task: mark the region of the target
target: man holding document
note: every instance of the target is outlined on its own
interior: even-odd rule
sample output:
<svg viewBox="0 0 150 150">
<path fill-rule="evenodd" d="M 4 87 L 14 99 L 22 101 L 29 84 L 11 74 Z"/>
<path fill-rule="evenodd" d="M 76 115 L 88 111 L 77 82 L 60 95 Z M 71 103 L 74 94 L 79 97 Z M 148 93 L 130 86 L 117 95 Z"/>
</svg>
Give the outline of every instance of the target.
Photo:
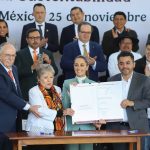
<svg viewBox="0 0 150 150">
<path fill-rule="evenodd" d="M 106 128 L 107 129 L 113 129 L 115 130 L 122 129 L 141 130 L 139 131 L 149 132 L 148 120 L 146 110 L 150 105 L 150 87 L 149 89 L 150 83 L 150 79 L 147 77 L 141 74 L 134 72 L 133 70 L 135 66 L 134 57 L 132 53 L 128 52 L 122 52 L 117 56 L 118 62 L 118 66 L 121 73 L 114 76 L 109 79 L 109 81 L 122 81 L 123 85 L 123 99 L 120 105 L 123 109 L 124 113 L 124 118 L 123 122 L 115 122 L 107 123 Z M 128 148 L 128 144 L 113 144 L 113 150 L 120 150 L 120 146 L 122 150 L 127 150 Z"/>
</svg>

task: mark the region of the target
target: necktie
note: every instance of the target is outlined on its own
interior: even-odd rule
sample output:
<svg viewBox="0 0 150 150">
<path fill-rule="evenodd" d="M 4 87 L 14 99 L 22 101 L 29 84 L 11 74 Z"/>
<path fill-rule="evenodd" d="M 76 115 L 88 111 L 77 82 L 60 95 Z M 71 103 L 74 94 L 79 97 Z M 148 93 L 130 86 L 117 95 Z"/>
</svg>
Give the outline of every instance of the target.
<svg viewBox="0 0 150 150">
<path fill-rule="evenodd" d="M 83 54 L 85 57 L 89 57 L 89 55 L 86 48 L 86 44 L 81 45 L 83 46 Z"/>
<path fill-rule="evenodd" d="M 41 26 L 42 28 L 42 25 L 38 25 L 39 29 L 39 30 L 41 37 L 43 37 L 42 30 Z"/>
<path fill-rule="evenodd" d="M 8 74 L 13 81 L 14 81 L 14 77 L 12 71 L 10 70 L 9 69 Z"/>
<path fill-rule="evenodd" d="M 38 58 L 37 53 L 35 48 L 33 51 L 33 60 L 34 62 L 38 60 Z"/>
</svg>

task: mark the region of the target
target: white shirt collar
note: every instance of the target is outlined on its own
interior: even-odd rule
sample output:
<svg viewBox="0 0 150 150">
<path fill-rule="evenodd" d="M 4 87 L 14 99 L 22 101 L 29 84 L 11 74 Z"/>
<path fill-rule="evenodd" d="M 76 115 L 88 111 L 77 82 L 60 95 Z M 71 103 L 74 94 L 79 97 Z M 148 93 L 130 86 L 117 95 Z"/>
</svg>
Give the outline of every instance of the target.
<svg viewBox="0 0 150 150">
<path fill-rule="evenodd" d="M 77 79 L 79 83 L 83 83 L 83 80 L 87 79 L 86 78 L 86 76 L 82 77 L 80 77 L 76 76 Z"/>
<path fill-rule="evenodd" d="M 6 67 L 5 66 L 1 61 L 0 63 L 8 73 L 9 70 L 13 70 L 12 69 L 12 67 L 9 69 Z"/>
<path fill-rule="evenodd" d="M 30 51 L 30 53 L 33 59 L 33 51 L 34 49 L 29 46 L 28 47 Z M 39 46 L 36 50 L 36 51 L 37 56 L 40 52 Z"/>
<path fill-rule="evenodd" d="M 132 71 L 130 78 L 127 80 L 124 79 L 122 75 L 121 76 L 122 81 L 130 82 L 130 84 L 132 79 L 133 73 Z"/>
</svg>

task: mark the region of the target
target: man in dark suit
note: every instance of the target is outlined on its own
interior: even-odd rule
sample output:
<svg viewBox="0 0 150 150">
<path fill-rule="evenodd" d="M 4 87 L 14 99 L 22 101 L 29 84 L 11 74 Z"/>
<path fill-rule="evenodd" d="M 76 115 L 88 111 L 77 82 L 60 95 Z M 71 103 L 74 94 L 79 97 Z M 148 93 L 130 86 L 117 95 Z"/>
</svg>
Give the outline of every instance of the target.
<svg viewBox="0 0 150 150">
<path fill-rule="evenodd" d="M 11 147 L 9 141 L 7 141 L 7 139 L 4 135 L 4 133 L 9 132 L 15 132 L 16 130 L 16 124 L 17 114 L 18 110 L 29 110 L 33 113 L 38 117 L 41 115 L 38 112 L 38 107 L 40 106 L 31 106 L 24 101 L 25 100 L 21 98 L 21 92 L 19 84 L 18 76 L 17 72 L 17 68 L 13 65 L 16 55 L 16 51 L 13 45 L 9 43 L 5 43 L 1 45 L 0 50 L 0 95 L 0 148 L 4 149 L 4 146 L 6 149 L 6 147 L 10 150 L 11 150 Z"/>
<path fill-rule="evenodd" d="M 121 129 L 126 129 L 137 130 L 145 132 L 149 132 L 149 127 L 147 115 L 146 110 L 150 105 L 150 87 L 149 89 L 150 83 L 150 79 L 147 77 L 141 74 L 134 72 L 133 70 L 135 66 L 134 57 L 132 53 L 124 51 L 119 54 L 117 60 L 118 58 L 118 66 L 120 70 L 121 73 L 114 76 L 109 79 L 109 81 L 118 81 L 122 80 L 123 88 L 123 99 L 120 105 L 123 109 L 124 113 L 124 117 L 123 122 L 121 122 L 107 123 L 106 128 L 107 129 L 112 129 L 116 130 Z M 121 150 L 127 150 L 129 145 L 125 144 L 113 144 L 114 150 L 120 150 L 121 146 Z"/>
<path fill-rule="evenodd" d="M 118 51 L 119 49 L 118 40 L 117 42 L 118 37 L 123 36 L 127 34 L 128 34 L 132 37 L 136 39 L 137 39 L 137 34 L 134 30 L 128 29 L 125 27 L 125 25 L 127 21 L 126 16 L 124 12 L 119 11 L 114 14 L 113 22 L 114 26 L 113 29 L 109 30 L 104 33 L 102 43 L 102 47 L 104 51 L 104 53 L 107 57 L 107 60 L 111 54 Z M 133 47 L 132 51 L 136 52 L 139 48 L 138 43 L 137 43 L 133 45 Z"/>
<path fill-rule="evenodd" d="M 88 72 L 89 79 L 96 81 L 98 81 L 98 72 L 102 72 L 106 70 L 107 69 L 107 65 L 105 60 L 101 46 L 98 43 L 90 41 L 91 34 L 92 32 L 92 25 L 86 22 L 81 22 L 78 27 L 78 31 L 79 39 L 76 41 L 72 42 L 68 44 L 64 47 L 64 53 L 63 53 L 60 65 L 63 70 L 65 74 L 65 78 L 67 79 L 74 78 L 75 76 L 73 65 L 75 57 L 79 55 L 84 55 L 87 59 L 89 63 L 90 66 Z"/>
<path fill-rule="evenodd" d="M 28 45 L 28 46 L 23 49 L 17 52 L 17 56 L 15 62 L 15 64 L 18 68 L 19 78 L 20 84 L 24 99 L 27 100 L 28 100 L 28 93 L 29 89 L 36 85 L 37 85 L 37 77 L 36 68 L 39 63 L 47 63 L 52 65 L 55 71 L 55 76 L 58 72 L 58 70 L 54 60 L 52 52 L 49 51 L 41 48 L 39 47 L 41 39 L 40 33 L 38 29 L 32 28 L 27 31 L 26 38 Z M 35 61 L 34 58 L 34 49 L 36 52 L 36 54 L 38 58 Z"/>
<path fill-rule="evenodd" d="M 145 51 L 145 55 L 140 59 L 136 60 L 136 62 L 134 63 L 136 63 L 134 71 L 135 70 L 137 72 L 144 74 L 145 74 L 145 75 L 150 77 L 150 43 L 147 43 L 146 46 Z"/>
<path fill-rule="evenodd" d="M 27 46 L 26 35 L 27 31 L 31 28 L 36 28 L 40 30 L 40 35 L 41 33 L 42 39 L 40 45 L 40 47 L 43 47 L 48 50 L 52 52 L 56 52 L 58 49 L 58 31 L 56 25 L 48 23 L 45 22 L 46 13 L 46 9 L 44 5 L 40 3 L 38 3 L 34 5 L 33 10 L 33 15 L 35 19 L 35 22 L 31 23 L 28 24 L 23 27 L 21 41 L 21 49 L 26 47 Z"/>
<path fill-rule="evenodd" d="M 61 35 L 60 41 L 60 45 L 59 49 L 61 54 L 63 54 L 63 49 L 65 45 L 73 41 L 78 39 L 78 33 L 77 29 L 79 24 L 82 22 L 83 22 L 84 18 L 84 14 L 83 10 L 79 7 L 73 7 L 70 12 L 71 21 L 74 23 L 64 28 L 63 29 Z M 99 32 L 96 26 L 92 26 L 93 30 L 93 32 L 92 32 L 90 40 L 95 42 L 99 43 L 100 39 L 99 38 Z"/>
<path fill-rule="evenodd" d="M 150 77 L 150 43 L 147 43 L 146 46 L 145 51 L 145 55 L 140 59 L 135 62 L 136 63 L 135 65 L 135 69 L 134 69 L 135 71 L 145 75 L 148 77 Z M 145 138 L 144 149 L 142 150 L 149 150 L 150 148 L 150 138 L 149 136 Z M 150 126 L 150 108 L 148 108 L 147 111 L 148 116 L 149 128 Z"/>
</svg>

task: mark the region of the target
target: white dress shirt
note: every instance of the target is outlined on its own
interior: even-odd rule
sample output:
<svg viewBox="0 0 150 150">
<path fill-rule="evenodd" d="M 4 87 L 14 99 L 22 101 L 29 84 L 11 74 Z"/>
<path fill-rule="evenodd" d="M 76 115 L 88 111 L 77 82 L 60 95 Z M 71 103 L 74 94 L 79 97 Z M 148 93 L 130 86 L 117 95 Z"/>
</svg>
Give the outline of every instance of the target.
<svg viewBox="0 0 150 150">
<path fill-rule="evenodd" d="M 30 53 L 32 57 L 33 60 L 33 53 L 34 49 L 29 46 Z M 39 46 L 36 50 L 37 57 L 39 55 L 40 51 Z"/>
<path fill-rule="evenodd" d="M 131 76 L 128 80 L 129 81 L 124 80 L 122 76 L 122 83 L 123 87 L 122 85 L 123 95 L 123 100 L 126 99 L 127 99 L 130 86 L 133 74 L 133 72 Z M 123 109 L 124 113 L 124 120 L 122 121 L 127 122 L 128 122 L 128 119 L 126 109 Z"/>
<path fill-rule="evenodd" d="M 109 75 L 110 77 L 119 73 L 120 73 L 120 71 L 118 67 L 118 62 L 117 57 L 120 53 L 121 51 L 117 52 L 116 52 L 110 55 L 108 62 L 108 67 Z M 132 50 L 131 52 L 134 56 L 134 61 L 136 61 L 136 60 L 141 58 L 142 57 L 141 54 L 133 52 Z"/>
</svg>

